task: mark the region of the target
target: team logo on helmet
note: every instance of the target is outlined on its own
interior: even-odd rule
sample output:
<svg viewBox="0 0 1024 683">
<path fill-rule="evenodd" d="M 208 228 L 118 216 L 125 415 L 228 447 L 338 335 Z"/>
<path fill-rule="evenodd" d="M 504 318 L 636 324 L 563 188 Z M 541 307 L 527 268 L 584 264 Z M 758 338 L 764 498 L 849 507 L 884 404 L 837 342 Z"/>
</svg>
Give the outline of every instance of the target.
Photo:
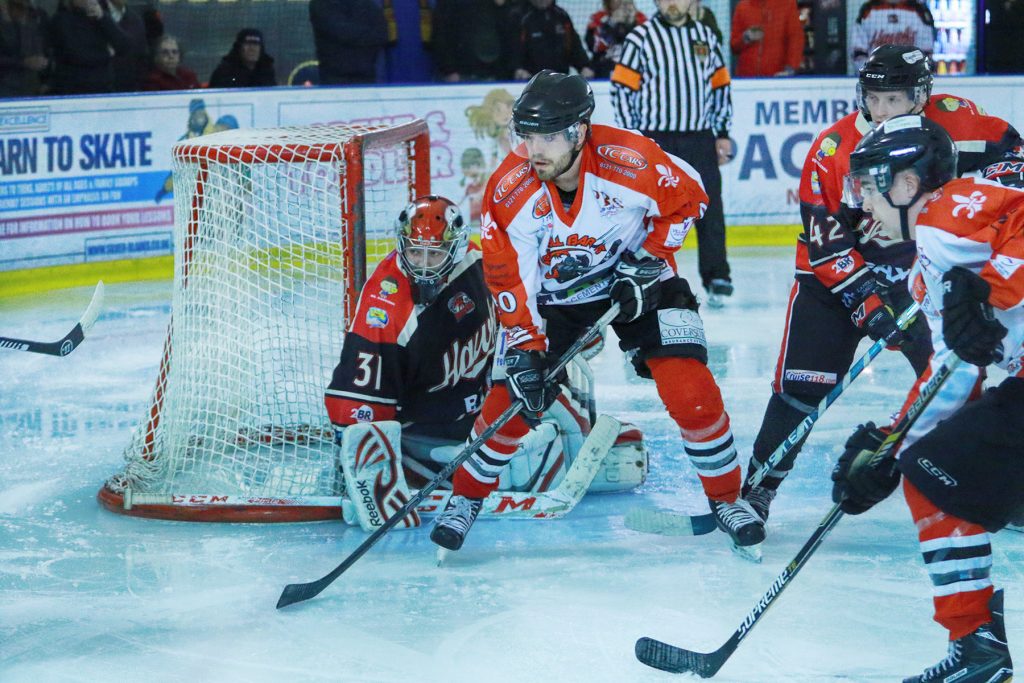
<svg viewBox="0 0 1024 683">
<path fill-rule="evenodd" d="M 607 144 L 598 146 L 597 153 L 602 157 L 616 165 L 629 167 L 638 170 L 644 170 L 648 165 L 647 160 L 637 151 L 627 147 L 618 145 Z"/>
<path fill-rule="evenodd" d="M 530 169 L 530 164 L 525 162 L 514 168 L 501 178 L 496 185 L 493 197 L 495 203 L 499 202 L 504 198 L 517 186 L 524 176 L 526 176 Z"/>
<path fill-rule="evenodd" d="M 448 309 L 455 317 L 457 322 L 461 321 L 470 313 L 475 310 L 475 304 L 471 298 L 463 292 L 458 292 L 448 300 Z"/>
<path fill-rule="evenodd" d="M 909 64 L 914 64 L 926 58 L 924 54 L 920 49 L 914 49 L 903 54 L 902 57 L 905 62 Z"/>
</svg>

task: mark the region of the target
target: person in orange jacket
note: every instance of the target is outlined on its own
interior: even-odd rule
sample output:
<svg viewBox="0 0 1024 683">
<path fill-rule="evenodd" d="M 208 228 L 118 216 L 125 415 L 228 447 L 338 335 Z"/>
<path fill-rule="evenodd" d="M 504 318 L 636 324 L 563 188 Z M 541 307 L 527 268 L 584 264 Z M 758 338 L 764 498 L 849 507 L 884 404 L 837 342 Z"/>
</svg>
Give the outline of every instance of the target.
<svg viewBox="0 0 1024 683">
<path fill-rule="evenodd" d="M 734 77 L 746 77 L 790 76 L 797 72 L 801 64 L 805 40 L 795 0 L 739 0 L 732 18 L 730 48 L 737 57 Z"/>
</svg>

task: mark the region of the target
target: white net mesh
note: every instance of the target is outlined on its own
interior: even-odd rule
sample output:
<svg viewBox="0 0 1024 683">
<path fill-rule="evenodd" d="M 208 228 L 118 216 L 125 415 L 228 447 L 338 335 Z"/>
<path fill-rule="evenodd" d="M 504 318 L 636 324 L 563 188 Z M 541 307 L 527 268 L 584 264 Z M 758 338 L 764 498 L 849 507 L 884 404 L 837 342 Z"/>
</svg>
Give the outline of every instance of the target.
<svg viewBox="0 0 1024 683">
<path fill-rule="evenodd" d="M 380 132 L 350 127 L 326 127 L 229 131 L 177 145 L 174 156 L 175 220 L 175 276 L 172 315 L 165 355 L 150 411 L 125 451 L 126 469 L 106 482 L 106 489 L 115 492 L 233 494 L 256 496 L 330 495 L 337 493 L 331 427 L 323 405 L 323 393 L 339 356 L 346 322 L 346 304 L 354 303 L 361 282 L 352 282 L 362 257 L 371 267 L 392 248 L 391 226 L 400 209 L 415 195 L 416 156 L 429 154 L 424 136 L 406 141 L 391 128 Z M 360 165 L 365 173 L 365 192 L 356 187 Z"/>
</svg>

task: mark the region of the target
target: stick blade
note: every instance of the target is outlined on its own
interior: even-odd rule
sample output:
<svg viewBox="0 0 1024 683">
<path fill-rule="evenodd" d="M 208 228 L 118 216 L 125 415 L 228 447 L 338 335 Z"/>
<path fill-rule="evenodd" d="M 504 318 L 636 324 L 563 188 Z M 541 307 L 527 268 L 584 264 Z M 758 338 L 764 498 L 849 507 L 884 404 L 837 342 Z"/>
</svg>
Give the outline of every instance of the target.
<svg viewBox="0 0 1024 683">
<path fill-rule="evenodd" d="M 87 333 L 96 321 L 99 315 L 102 310 L 105 296 L 105 286 L 101 279 L 97 284 L 90 303 L 79 322 L 81 326 L 83 333 Z"/>
<path fill-rule="evenodd" d="M 642 637 L 635 643 L 635 656 L 642 663 L 653 668 L 676 674 L 685 673 L 695 673 L 703 678 L 709 678 L 715 675 L 724 662 L 724 658 L 717 657 L 718 653 L 705 654 L 679 648 L 655 639 L 647 637 Z"/>
<path fill-rule="evenodd" d="M 285 587 L 277 603 L 276 608 L 280 609 L 295 603 L 310 599 L 318 595 L 329 584 L 322 579 L 311 583 L 290 584 Z"/>
<path fill-rule="evenodd" d="M 624 519 L 624 525 L 629 529 L 641 532 L 669 536 L 697 536 L 711 533 L 717 528 L 713 514 L 687 515 L 664 510 L 659 510 L 651 508 L 640 507 L 629 510 Z"/>
</svg>

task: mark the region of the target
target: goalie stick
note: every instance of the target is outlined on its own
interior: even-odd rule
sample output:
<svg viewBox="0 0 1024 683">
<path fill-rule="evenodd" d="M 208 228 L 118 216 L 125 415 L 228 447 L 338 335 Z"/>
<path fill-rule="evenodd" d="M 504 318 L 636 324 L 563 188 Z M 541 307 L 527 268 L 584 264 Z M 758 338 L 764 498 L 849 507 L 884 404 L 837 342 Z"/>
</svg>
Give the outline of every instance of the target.
<svg viewBox="0 0 1024 683">
<path fill-rule="evenodd" d="M 705 653 L 688 650 L 648 637 L 639 638 L 635 645 L 635 657 L 645 665 L 672 673 L 695 673 L 704 678 L 713 677 L 733 653 L 741 642 L 802 568 L 843 516 L 840 504 L 835 504 L 822 520 L 810 537 L 792 560 L 778 576 L 726 643 L 713 652 Z M 910 427 L 923 411 L 961 361 L 953 353 L 921 387 L 918 396 L 876 452 L 876 457 L 889 457 Z"/>
<path fill-rule="evenodd" d="M 493 434 L 522 410 L 524 406 L 522 399 L 515 399 L 503 413 L 468 445 L 445 467 L 382 526 L 374 532 L 340 564 L 325 576 L 313 582 L 286 585 L 277 603 L 277 609 L 315 597 L 334 581 L 367 552 L 385 534 L 414 509 L 490 438 Z M 559 359 L 547 372 L 548 381 L 554 382 L 561 370 L 619 314 L 620 306 L 614 302 L 607 312 L 598 319 Z"/>
<path fill-rule="evenodd" d="M 878 340 L 854 363 L 842 379 L 817 406 L 786 438 L 757 470 L 749 473 L 745 484 L 747 489 L 757 486 L 808 433 L 816 422 L 850 385 L 882 351 L 886 345 L 884 340 Z M 713 514 L 689 515 L 668 511 L 637 508 L 628 513 L 623 523 L 629 528 L 638 531 L 670 536 L 699 535 L 715 530 Z M 904 310 L 897 320 L 897 325 L 903 330 L 909 325 L 919 310 L 919 304 L 914 302 Z"/>
<path fill-rule="evenodd" d="M 102 308 L 104 296 L 104 282 L 98 281 L 89 305 L 78 322 L 71 331 L 62 338 L 53 342 L 43 342 L 0 336 L 0 349 L 4 349 L 58 356 L 66 356 L 76 349 L 83 341 L 86 334 L 95 322 Z"/>
</svg>

